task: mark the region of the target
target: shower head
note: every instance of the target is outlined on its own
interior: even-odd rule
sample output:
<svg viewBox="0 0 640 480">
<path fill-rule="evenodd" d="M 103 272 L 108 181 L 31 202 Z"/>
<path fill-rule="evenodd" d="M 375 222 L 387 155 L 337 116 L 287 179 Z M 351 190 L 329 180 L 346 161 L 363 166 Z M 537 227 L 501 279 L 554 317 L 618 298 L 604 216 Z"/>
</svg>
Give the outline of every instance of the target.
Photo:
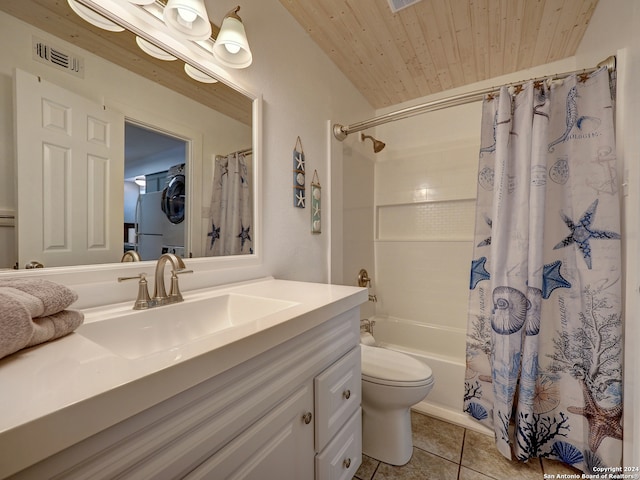
<svg viewBox="0 0 640 480">
<path fill-rule="evenodd" d="M 380 141 L 369 135 L 365 135 L 361 132 L 361 140 L 364 141 L 364 139 L 368 138 L 372 140 L 373 144 L 374 153 L 377 153 L 381 151 L 386 145 L 384 142 Z"/>
</svg>

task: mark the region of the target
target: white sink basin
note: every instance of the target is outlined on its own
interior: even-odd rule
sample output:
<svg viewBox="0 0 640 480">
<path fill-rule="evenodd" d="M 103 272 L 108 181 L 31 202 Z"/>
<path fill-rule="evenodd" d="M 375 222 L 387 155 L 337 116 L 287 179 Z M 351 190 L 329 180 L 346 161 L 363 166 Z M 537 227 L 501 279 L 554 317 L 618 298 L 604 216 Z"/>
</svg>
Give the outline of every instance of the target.
<svg viewBox="0 0 640 480">
<path fill-rule="evenodd" d="M 132 310 L 126 313 L 107 319 L 83 324 L 75 332 L 123 357 L 133 359 L 172 349 L 204 338 L 218 332 L 254 321 L 296 305 L 298 303 L 281 300 L 237 294 L 226 294 L 221 296 L 189 300 L 179 303 L 137 311 Z"/>
</svg>

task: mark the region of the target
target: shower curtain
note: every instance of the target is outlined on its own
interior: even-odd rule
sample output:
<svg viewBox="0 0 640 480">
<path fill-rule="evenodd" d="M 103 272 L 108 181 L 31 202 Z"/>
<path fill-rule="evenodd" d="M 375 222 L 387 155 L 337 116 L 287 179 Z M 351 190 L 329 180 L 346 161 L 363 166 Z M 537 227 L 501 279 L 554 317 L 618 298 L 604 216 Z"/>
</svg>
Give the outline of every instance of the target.
<svg viewBox="0 0 640 480">
<path fill-rule="evenodd" d="M 209 229 L 207 233 L 207 256 L 235 255 L 253 253 L 251 228 L 253 220 L 251 194 L 247 164 L 244 154 L 233 153 L 227 156 L 216 156 L 215 162 L 212 197 L 210 211 Z"/>
<path fill-rule="evenodd" d="M 505 86 L 495 98 L 487 97 L 483 107 L 474 252 L 471 268 L 464 409 L 470 415 L 495 431 L 497 449 L 505 456 L 523 461 L 536 457 L 554 458 L 587 472 L 602 473 L 597 467 L 620 467 L 622 451 L 622 351 L 620 219 L 613 119 L 612 94 L 608 71 L 604 68 L 588 75 L 571 76 L 560 82 L 531 82 L 510 92 Z"/>
</svg>

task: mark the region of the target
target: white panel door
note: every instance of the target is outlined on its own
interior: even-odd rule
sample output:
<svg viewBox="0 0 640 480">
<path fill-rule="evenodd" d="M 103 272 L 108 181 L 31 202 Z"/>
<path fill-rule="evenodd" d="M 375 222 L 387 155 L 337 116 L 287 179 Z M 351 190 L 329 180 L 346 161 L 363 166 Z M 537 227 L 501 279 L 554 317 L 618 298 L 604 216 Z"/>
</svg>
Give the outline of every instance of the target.
<svg viewBox="0 0 640 480">
<path fill-rule="evenodd" d="M 117 262 L 123 254 L 123 236 L 124 116 L 67 90 L 21 70 L 16 70 L 15 92 L 16 106 L 17 208 L 18 212 L 17 233 L 19 266 L 23 269 L 28 262 L 37 261 L 47 267 Z"/>
</svg>

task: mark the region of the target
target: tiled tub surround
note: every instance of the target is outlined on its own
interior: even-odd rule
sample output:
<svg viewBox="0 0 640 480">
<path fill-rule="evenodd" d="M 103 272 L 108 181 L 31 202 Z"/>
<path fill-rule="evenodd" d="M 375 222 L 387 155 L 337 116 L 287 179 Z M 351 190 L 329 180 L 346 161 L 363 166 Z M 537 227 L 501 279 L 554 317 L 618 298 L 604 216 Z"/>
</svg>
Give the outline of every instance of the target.
<svg viewBox="0 0 640 480">
<path fill-rule="evenodd" d="M 559 474 L 580 474 L 581 472 L 561 463 L 544 459 L 534 459 L 527 463 L 506 460 L 496 449 L 493 442 L 493 437 L 412 411 L 412 423 L 414 450 L 413 456 L 407 465 L 397 467 L 385 464 L 365 456 L 353 480 L 538 480 L 542 480 L 545 474 L 553 474 L 557 479 Z"/>
<path fill-rule="evenodd" d="M 82 329 L 54 342 L 19 352 L 0 361 L 0 412 L 0 479 L 5 477 L 100 432 L 183 392 L 225 373 L 278 346 L 308 333 L 311 329 L 323 327 L 328 320 L 355 308 L 367 299 L 366 290 L 352 287 L 284 281 L 268 278 L 184 293 L 185 303 L 212 296 L 232 294 L 267 298 L 287 303 L 288 308 L 163 351 L 135 358 L 121 356 L 82 335 Z M 108 322 L 120 314 L 131 311 L 132 302 L 85 310 L 85 326 L 97 322 Z M 159 316 L 162 311 L 166 306 L 157 308 Z"/>
<path fill-rule="evenodd" d="M 414 355 L 427 363 L 433 369 L 435 384 L 429 396 L 415 408 L 455 423 L 466 425 L 469 420 L 462 412 L 469 275 L 473 246 L 478 148 L 479 139 L 463 138 L 458 141 L 436 142 L 427 146 L 406 148 L 393 153 L 387 160 L 377 162 L 375 168 L 375 278 L 377 295 L 375 337 L 382 346 Z"/>
</svg>

